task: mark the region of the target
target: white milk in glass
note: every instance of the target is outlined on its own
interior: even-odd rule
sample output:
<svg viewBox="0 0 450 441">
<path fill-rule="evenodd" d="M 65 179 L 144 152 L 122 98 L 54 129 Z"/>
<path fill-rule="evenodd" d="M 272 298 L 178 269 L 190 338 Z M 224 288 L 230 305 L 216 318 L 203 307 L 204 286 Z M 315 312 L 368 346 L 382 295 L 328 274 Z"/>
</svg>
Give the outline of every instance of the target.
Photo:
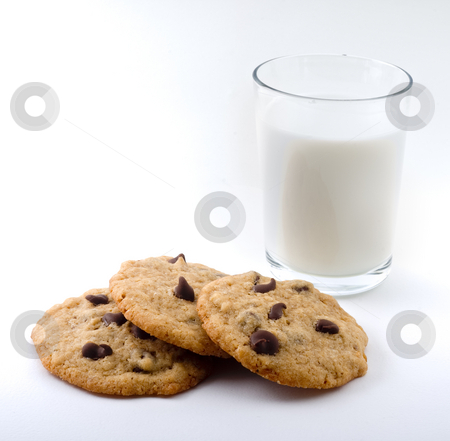
<svg viewBox="0 0 450 441">
<path fill-rule="evenodd" d="M 258 120 L 258 135 L 262 160 L 262 177 L 264 185 L 264 210 L 266 249 L 276 260 L 301 273 L 339 277 L 363 274 L 377 267 L 391 256 L 393 243 L 405 140 L 405 132 L 396 131 L 370 136 L 371 130 L 349 139 L 345 138 L 309 137 L 296 133 L 295 124 L 284 124 L 287 129 Z"/>
</svg>

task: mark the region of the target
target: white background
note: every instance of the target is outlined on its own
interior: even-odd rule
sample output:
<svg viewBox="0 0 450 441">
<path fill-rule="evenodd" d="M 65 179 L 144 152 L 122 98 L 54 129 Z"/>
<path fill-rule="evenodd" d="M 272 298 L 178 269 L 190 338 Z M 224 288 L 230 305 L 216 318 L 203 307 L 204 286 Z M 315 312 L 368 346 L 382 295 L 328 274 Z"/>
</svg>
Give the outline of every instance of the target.
<svg viewBox="0 0 450 441">
<path fill-rule="evenodd" d="M 80 1 L 75 2 L 15 1 L 0 10 L 1 64 L 0 104 L 1 260 L 2 283 L 0 431 L 2 440 L 148 439 L 161 440 L 300 439 L 314 440 L 449 439 L 450 287 L 449 277 L 450 219 L 449 79 L 450 3 L 444 0 L 422 1 L 362 1 L 246 0 Z M 8 336 L 14 319 L 26 310 L 45 310 L 71 296 L 78 296 L 90 288 L 105 287 L 124 260 L 184 252 L 190 262 L 200 262 L 232 274 L 254 269 L 269 275 L 264 256 L 258 162 L 254 127 L 252 69 L 269 58 L 299 53 L 344 53 L 374 58 L 400 65 L 430 90 L 436 100 L 436 115 L 424 130 L 408 133 L 393 269 L 389 278 L 377 289 L 339 302 L 363 326 L 369 337 L 367 375 L 333 391 L 310 391 L 277 385 L 252 374 L 234 362 L 226 361 L 217 373 L 191 391 L 169 398 L 110 398 L 85 392 L 52 376 L 37 361 L 24 358 L 15 351 Z M 227 191 L 241 199 L 248 217 L 244 230 L 234 241 L 223 244 L 210 243 L 195 230 L 194 209 L 202 197 L 214 191 Z M 13 92 L 24 83 L 37 81 L 50 85 L 60 97 L 61 109 L 58 120 L 47 130 L 35 132 L 22 129 L 12 119 L 9 107 Z M 428 315 L 436 327 L 436 341 L 432 350 L 423 358 L 408 360 L 393 354 L 386 341 L 386 329 L 391 317 L 404 310 L 419 310 Z M 226 223 L 226 213 L 215 213 L 217 226 Z M 409 342 L 420 337 L 410 328 Z"/>
</svg>

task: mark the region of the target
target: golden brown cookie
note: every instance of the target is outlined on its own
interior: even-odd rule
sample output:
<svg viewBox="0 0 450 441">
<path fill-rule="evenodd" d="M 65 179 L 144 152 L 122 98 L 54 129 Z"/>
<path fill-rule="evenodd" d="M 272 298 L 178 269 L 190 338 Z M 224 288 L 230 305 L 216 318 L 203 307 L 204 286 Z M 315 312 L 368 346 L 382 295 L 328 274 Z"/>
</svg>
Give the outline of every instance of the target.
<svg viewBox="0 0 450 441">
<path fill-rule="evenodd" d="M 128 261 L 123 263 L 118 273 L 111 278 L 110 283 L 111 295 L 126 318 L 134 323 L 142 329 L 162 340 L 175 345 L 202 355 L 212 355 L 226 358 L 230 356 L 212 342 L 202 327 L 196 310 L 197 298 L 201 288 L 208 283 L 226 275 L 216 270 L 197 263 L 186 263 L 184 255 L 180 255 L 174 258 L 165 256 L 134 261 Z"/>
<path fill-rule="evenodd" d="M 207 357 L 202 357 L 157 339 L 142 331 L 126 319 L 116 306 L 107 289 L 92 289 L 80 297 L 67 299 L 64 303 L 53 306 L 36 325 L 32 332 L 32 338 L 41 361 L 45 368 L 55 375 L 72 384 L 93 392 L 117 395 L 171 395 L 191 388 L 208 376 L 211 371 L 212 360 Z"/>
<path fill-rule="evenodd" d="M 241 275 L 224 277 L 205 286 L 199 295 L 197 307 L 204 328 L 213 341 L 247 368 L 265 378 L 288 386 L 323 389 L 340 386 L 357 377 L 364 375 L 368 369 L 364 352 L 368 339 L 364 331 L 349 314 L 344 311 L 333 297 L 319 292 L 308 282 L 297 280 L 279 282 L 254 272 L 249 272 Z"/>
</svg>

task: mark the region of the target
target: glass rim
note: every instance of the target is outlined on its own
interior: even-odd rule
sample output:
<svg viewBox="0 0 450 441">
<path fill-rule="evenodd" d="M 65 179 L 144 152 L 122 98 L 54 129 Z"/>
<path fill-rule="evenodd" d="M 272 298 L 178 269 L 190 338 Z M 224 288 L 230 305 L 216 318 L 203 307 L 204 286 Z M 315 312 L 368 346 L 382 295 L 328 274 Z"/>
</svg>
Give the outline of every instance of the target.
<svg viewBox="0 0 450 441">
<path fill-rule="evenodd" d="M 407 71 L 396 65 L 371 58 L 356 56 L 345 54 L 327 54 L 316 53 L 314 54 L 301 54 L 281 56 L 270 59 L 260 64 L 253 70 L 252 77 L 256 84 L 261 87 L 266 88 L 284 95 L 303 99 L 340 102 L 340 101 L 353 102 L 370 101 L 389 98 L 398 95 L 402 94 L 410 90 L 413 84 L 413 79 Z M 385 95 L 366 98 L 325 98 L 302 95 L 283 91 L 270 86 L 262 81 L 258 78 L 258 70 L 263 66 L 269 63 L 277 60 L 291 58 L 314 57 L 318 57 L 318 56 L 334 58 L 332 57 L 343 57 L 374 62 L 386 66 L 392 67 L 401 71 L 407 76 L 408 80 L 407 85 L 399 91 Z"/>
</svg>

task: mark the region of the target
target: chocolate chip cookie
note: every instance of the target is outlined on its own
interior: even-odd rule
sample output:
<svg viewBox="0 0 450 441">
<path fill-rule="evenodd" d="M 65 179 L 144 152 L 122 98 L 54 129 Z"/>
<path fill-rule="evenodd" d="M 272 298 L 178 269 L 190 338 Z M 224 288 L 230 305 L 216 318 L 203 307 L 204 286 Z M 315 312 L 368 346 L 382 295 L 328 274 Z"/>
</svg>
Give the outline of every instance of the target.
<svg viewBox="0 0 450 441">
<path fill-rule="evenodd" d="M 202 327 L 196 310 L 197 298 L 201 288 L 208 283 L 226 275 L 221 272 L 197 263 L 186 263 L 185 255 L 181 254 L 173 258 L 165 256 L 159 257 L 153 257 L 136 261 L 132 260 L 123 263 L 118 273 L 111 278 L 110 283 L 111 294 L 124 316 L 145 331 L 164 341 L 192 351 L 201 355 L 212 355 L 226 358 L 230 356 L 212 342 Z"/>
<path fill-rule="evenodd" d="M 127 320 L 119 310 L 110 296 L 108 289 L 94 289 L 77 298 L 70 298 L 48 310 L 32 331 L 32 338 L 42 363 L 47 370 L 72 384 L 93 392 L 117 395 L 171 395 L 191 388 L 209 375 L 212 361 L 209 357 L 202 357 L 157 339 Z"/>
<path fill-rule="evenodd" d="M 364 352 L 368 339 L 364 331 L 349 314 L 344 311 L 333 297 L 321 293 L 310 283 L 299 280 L 279 282 L 254 272 L 249 272 L 241 275 L 224 277 L 209 284 L 203 288 L 198 298 L 197 307 L 204 328 L 213 341 L 247 368 L 265 378 L 288 386 L 323 389 L 340 386 L 357 377 L 364 375 L 368 369 Z"/>
</svg>

